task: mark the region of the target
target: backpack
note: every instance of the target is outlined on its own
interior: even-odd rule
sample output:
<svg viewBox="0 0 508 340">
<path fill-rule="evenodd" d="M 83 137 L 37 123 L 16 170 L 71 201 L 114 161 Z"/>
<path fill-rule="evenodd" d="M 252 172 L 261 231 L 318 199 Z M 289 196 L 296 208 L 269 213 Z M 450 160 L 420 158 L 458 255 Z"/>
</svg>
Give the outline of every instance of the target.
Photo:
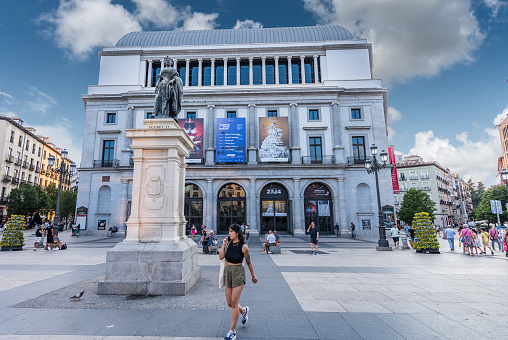
<svg viewBox="0 0 508 340">
<path fill-rule="evenodd" d="M 62 244 L 60 247 L 60 250 L 64 250 L 67 249 L 67 245 L 66 244 Z"/>
</svg>

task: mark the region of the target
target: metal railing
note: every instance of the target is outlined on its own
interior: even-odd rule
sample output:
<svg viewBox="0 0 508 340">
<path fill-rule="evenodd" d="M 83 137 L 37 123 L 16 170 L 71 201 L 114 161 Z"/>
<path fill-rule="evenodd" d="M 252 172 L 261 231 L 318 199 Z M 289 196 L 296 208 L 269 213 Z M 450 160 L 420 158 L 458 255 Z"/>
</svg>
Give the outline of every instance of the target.
<svg viewBox="0 0 508 340">
<path fill-rule="evenodd" d="M 29 166 L 29 170 L 33 170 L 31 171 L 35 170 L 35 165 L 31 164 Z"/>
<path fill-rule="evenodd" d="M 27 161 L 23 161 L 22 167 L 24 168 L 28 168 L 28 162 Z"/>
<path fill-rule="evenodd" d="M 19 178 L 15 177 L 12 177 L 12 183 L 15 184 L 19 183 Z"/>
<path fill-rule="evenodd" d="M 302 164 L 334 164 L 335 162 L 334 156 L 302 156 Z"/>
<path fill-rule="evenodd" d="M 17 158 L 15 160 L 15 165 L 21 165 L 21 161 L 22 163 L 21 159 Z"/>
<path fill-rule="evenodd" d="M 8 196 L 4 196 L 6 197 L 1 197 L 0 200 L 0 204 L 8 204 L 9 198 Z"/>
<path fill-rule="evenodd" d="M 119 161 L 118 159 L 115 159 L 111 160 L 94 160 L 93 165 L 93 167 L 116 167 L 119 165 Z"/>
<path fill-rule="evenodd" d="M 9 175 L 4 175 L 3 181 L 6 182 L 10 182 L 12 179 L 13 178 Z"/>
<path fill-rule="evenodd" d="M 347 156 L 348 165 L 362 164 L 363 165 L 367 159 L 372 160 L 372 158 L 371 156 L 357 157 L 353 156 L 349 156 L 348 158 Z"/>
<path fill-rule="evenodd" d="M 7 154 L 5 159 L 7 162 L 12 163 L 14 158 L 12 155 Z"/>
</svg>

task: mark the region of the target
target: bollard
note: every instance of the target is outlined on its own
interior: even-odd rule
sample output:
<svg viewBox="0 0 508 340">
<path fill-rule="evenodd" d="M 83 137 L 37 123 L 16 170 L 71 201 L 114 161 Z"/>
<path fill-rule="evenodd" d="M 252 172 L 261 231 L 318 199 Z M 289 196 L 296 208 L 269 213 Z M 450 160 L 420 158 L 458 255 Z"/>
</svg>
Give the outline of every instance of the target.
<svg viewBox="0 0 508 340">
<path fill-rule="evenodd" d="M 402 246 L 401 250 L 408 250 L 411 248 L 408 245 L 408 239 L 407 234 L 403 234 L 402 236 L 401 234 Z"/>
</svg>

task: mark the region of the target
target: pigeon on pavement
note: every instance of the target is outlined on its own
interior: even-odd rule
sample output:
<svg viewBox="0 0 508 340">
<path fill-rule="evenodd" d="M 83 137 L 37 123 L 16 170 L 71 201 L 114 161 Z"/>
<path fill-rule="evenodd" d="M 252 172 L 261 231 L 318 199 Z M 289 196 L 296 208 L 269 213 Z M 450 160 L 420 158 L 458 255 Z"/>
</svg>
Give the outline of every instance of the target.
<svg viewBox="0 0 508 340">
<path fill-rule="evenodd" d="M 82 291 L 82 292 L 71 297 L 69 298 L 71 299 L 75 301 L 76 301 L 80 300 L 83 295 L 85 291 Z"/>
</svg>

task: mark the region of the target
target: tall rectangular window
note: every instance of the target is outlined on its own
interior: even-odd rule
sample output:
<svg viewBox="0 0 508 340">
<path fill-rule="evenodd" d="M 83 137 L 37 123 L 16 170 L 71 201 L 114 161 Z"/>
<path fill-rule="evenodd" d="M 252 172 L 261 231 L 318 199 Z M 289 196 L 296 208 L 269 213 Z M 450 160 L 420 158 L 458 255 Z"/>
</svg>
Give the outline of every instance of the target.
<svg viewBox="0 0 508 340">
<path fill-rule="evenodd" d="M 8 156 L 12 156 L 12 148 L 9 147 L 8 150 L 7 156 L 8 154 Z"/>
<path fill-rule="evenodd" d="M 28 140 L 26 140 L 25 149 L 27 151 L 29 151 L 29 147 L 30 141 Z"/>
<path fill-rule="evenodd" d="M 187 118 L 196 118 L 197 115 L 196 112 L 187 112 Z"/>
<path fill-rule="evenodd" d="M 158 76 L 161 70 L 161 63 L 159 62 L 153 62 L 152 65 L 152 76 L 151 74 L 152 80 L 152 87 L 155 87 L 156 84 L 158 79 Z"/>
<path fill-rule="evenodd" d="M 32 154 L 35 154 L 36 146 L 36 145 L 34 142 L 32 145 Z"/>
<path fill-rule="evenodd" d="M 314 109 L 310 109 L 312 110 L 309 110 L 309 120 L 317 120 L 321 119 L 319 117 L 319 110 Z"/>
<path fill-rule="evenodd" d="M 304 61 L 305 80 L 306 83 L 313 83 L 313 77 L 312 79 L 313 71 L 313 59 L 306 58 Z"/>
<path fill-rule="evenodd" d="M 240 85 L 249 85 L 249 61 L 241 61 L 240 64 Z"/>
<path fill-rule="evenodd" d="M 357 108 L 352 108 L 351 111 L 351 119 L 362 119 L 361 114 L 361 109 Z"/>
<path fill-rule="evenodd" d="M 7 175 L 5 176 L 9 175 L 10 167 L 8 166 L 5 167 L 5 171 L 4 175 Z"/>
<path fill-rule="evenodd" d="M 21 135 L 19 138 L 18 146 L 21 147 L 22 147 L 23 139 Z"/>
<path fill-rule="evenodd" d="M 235 85 L 237 84 L 236 79 L 237 81 L 236 73 L 237 75 L 237 69 L 235 60 L 230 63 L 228 63 L 227 80 L 227 85 Z"/>
<path fill-rule="evenodd" d="M 219 86 L 224 85 L 224 62 L 215 61 L 215 85 Z"/>
<path fill-rule="evenodd" d="M 300 61 L 295 59 L 296 60 L 292 60 L 291 68 L 292 72 L 292 83 L 295 84 L 301 83 L 301 72 Z M 297 62 L 292 62 L 295 61 Z"/>
<path fill-rule="evenodd" d="M 6 199 L 6 189 L 7 189 L 6 187 L 2 187 L 1 198 L 2 201 L 5 201 Z"/>
<path fill-rule="evenodd" d="M 279 84 L 288 84 L 288 64 L 287 60 L 279 60 Z"/>
<path fill-rule="evenodd" d="M 39 147 L 38 150 L 38 157 L 42 156 L 41 155 L 41 147 Z"/>
<path fill-rule="evenodd" d="M 227 111 L 227 118 L 236 118 L 236 111 Z"/>
<path fill-rule="evenodd" d="M 253 84 L 256 85 L 262 84 L 262 67 L 261 60 L 253 60 Z"/>
<path fill-rule="evenodd" d="M 106 123 L 111 124 L 117 123 L 116 122 L 116 113 L 107 113 L 106 119 Z"/>
<path fill-rule="evenodd" d="M 13 143 L 14 141 L 15 136 L 15 132 L 13 131 L 11 131 L 10 142 Z"/>
<path fill-rule="evenodd" d="M 113 166 L 114 155 L 114 151 L 115 141 L 113 140 L 105 140 L 103 141 L 102 160 L 102 166 L 106 167 L 110 167 Z"/>
<path fill-rule="evenodd" d="M 365 161 L 365 137 L 363 136 L 352 136 L 352 142 L 353 152 L 355 163 L 357 162 L 361 162 Z"/>
<path fill-rule="evenodd" d="M 203 62 L 202 65 L 203 74 L 202 77 L 202 85 L 205 86 L 210 86 L 211 84 L 211 62 Z"/>
<path fill-rule="evenodd" d="M 192 86 L 198 86 L 199 74 L 199 66 L 198 62 L 191 62 L 189 68 L 189 85 Z"/>
<path fill-rule="evenodd" d="M 186 63 L 178 63 L 181 65 L 177 65 L 177 70 L 181 79 L 183 84 L 181 85 L 185 86 L 187 85 L 186 82 Z M 153 84 L 155 84 L 154 82 Z"/>
<path fill-rule="evenodd" d="M 266 60 L 265 65 L 265 70 L 266 84 L 275 84 L 275 60 L 271 59 L 273 60 Z"/>
<path fill-rule="evenodd" d="M 267 115 L 269 117 L 277 117 L 277 111 L 275 110 L 268 110 Z"/>
<path fill-rule="evenodd" d="M 309 137 L 309 148 L 310 152 L 311 162 L 321 163 L 322 161 L 322 141 L 321 137 Z"/>
</svg>

